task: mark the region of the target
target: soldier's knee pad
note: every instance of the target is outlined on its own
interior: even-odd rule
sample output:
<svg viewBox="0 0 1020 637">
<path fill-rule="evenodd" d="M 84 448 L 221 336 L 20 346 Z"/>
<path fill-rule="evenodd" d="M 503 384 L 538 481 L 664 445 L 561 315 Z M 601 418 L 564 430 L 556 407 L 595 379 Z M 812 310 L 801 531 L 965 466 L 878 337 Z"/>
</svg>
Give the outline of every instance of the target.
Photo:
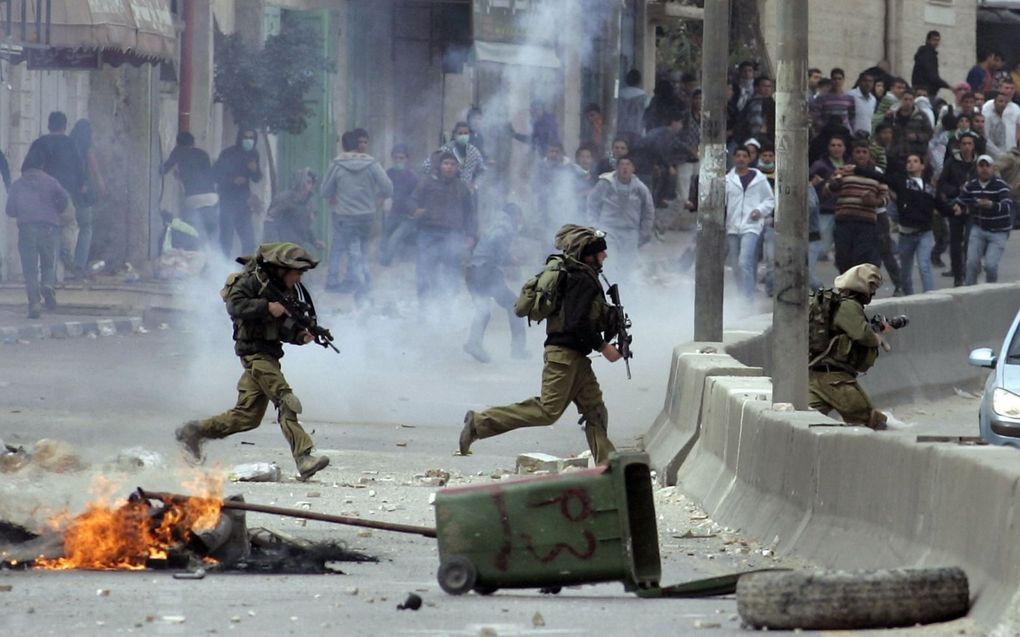
<svg viewBox="0 0 1020 637">
<path fill-rule="evenodd" d="M 291 414 L 295 417 L 302 412 L 302 406 L 300 401 L 296 395 L 292 393 L 288 393 L 282 397 L 277 405 L 277 407 L 282 418 L 285 413 Z"/>
<path fill-rule="evenodd" d="M 582 415 L 582 421 L 586 427 L 596 427 L 605 430 L 608 428 L 608 411 L 604 404 L 587 410 Z"/>
</svg>

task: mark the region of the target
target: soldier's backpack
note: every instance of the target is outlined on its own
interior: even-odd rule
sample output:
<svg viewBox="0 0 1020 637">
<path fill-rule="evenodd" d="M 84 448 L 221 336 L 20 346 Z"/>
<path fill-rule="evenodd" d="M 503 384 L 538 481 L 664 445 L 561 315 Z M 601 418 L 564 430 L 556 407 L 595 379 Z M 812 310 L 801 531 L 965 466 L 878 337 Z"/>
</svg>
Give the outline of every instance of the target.
<svg viewBox="0 0 1020 637">
<path fill-rule="evenodd" d="M 559 311 L 562 301 L 562 291 L 567 275 L 568 268 L 565 257 L 559 254 L 548 256 L 544 269 L 525 282 L 517 299 L 514 306 L 514 312 L 518 317 L 527 318 L 529 322 L 541 322 Z"/>
<path fill-rule="evenodd" d="M 809 318 L 808 322 L 809 336 L 809 354 L 812 361 L 822 357 L 827 353 L 834 335 L 832 333 L 832 322 L 841 300 L 839 293 L 832 289 L 819 289 L 812 295 L 809 306 Z"/>
</svg>

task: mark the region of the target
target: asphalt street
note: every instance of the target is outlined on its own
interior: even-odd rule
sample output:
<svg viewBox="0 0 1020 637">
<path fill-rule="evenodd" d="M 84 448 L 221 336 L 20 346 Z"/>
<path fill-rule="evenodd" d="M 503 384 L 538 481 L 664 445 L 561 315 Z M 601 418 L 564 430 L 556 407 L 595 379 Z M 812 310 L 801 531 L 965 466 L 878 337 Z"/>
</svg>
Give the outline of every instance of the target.
<svg viewBox="0 0 1020 637">
<path fill-rule="evenodd" d="M 436 635 L 741 634 L 734 598 L 699 600 L 640 600 L 614 584 L 568 588 L 555 597 L 528 591 L 500 591 L 491 597 L 446 595 L 436 584 L 437 555 L 434 540 L 263 515 L 249 515 L 248 523 L 315 540 L 337 540 L 379 558 L 379 563 L 339 565 L 344 575 L 284 576 L 210 574 L 201 581 L 177 581 L 166 572 L 0 572 L 0 625 L 16 634 L 203 634 L 242 630 L 249 634 Z M 307 347 L 289 352 L 283 365 L 307 408 L 305 422 L 333 464 L 308 483 L 297 482 L 277 426 L 269 419 L 257 430 L 209 444 L 208 470 L 222 474 L 241 461 L 276 461 L 285 470 L 283 482 L 226 484 L 225 493 L 243 493 L 248 501 L 420 525 L 435 524 L 429 498 L 436 488 L 422 484 L 421 476 L 430 468 L 449 471 L 451 486 L 511 479 L 517 454 L 533 450 L 568 456 L 584 450 L 584 439 L 570 411 L 554 427 L 523 431 L 478 443 L 469 458 L 452 455 L 464 409 L 523 398 L 538 389 L 540 341 L 533 338 L 531 360 L 517 361 L 491 347 L 498 360 L 484 367 L 459 351 L 460 332 L 433 333 L 422 349 L 424 327 L 394 318 L 374 336 L 388 345 L 375 349 L 367 339 L 341 338 L 342 356 Z M 182 463 L 170 435 L 179 422 L 229 407 L 238 370 L 221 323 L 199 321 L 138 334 L 21 343 L 3 347 L 4 370 L 0 375 L 1 438 L 17 446 L 48 436 L 70 442 L 90 466 L 84 471 L 57 475 L 32 467 L 0 478 L 0 519 L 39 525 L 59 510 L 78 512 L 93 498 L 99 476 L 121 497 L 137 487 L 182 491 L 197 472 Z M 809 567 L 717 525 L 676 489 L 659 489 L 655 494 L 664 583 L 769 566 Z M 671 352 L 665 346 L 642 349 L 629 383 L 621 366 L 595 361 L 612 414 L 611 434 L 621 447 L 633 443 L 660 410 Z M 130 473 L 110 461 L 120 450 L 136 445 L 163 455 L 164 466 Z M 901 634 L 981 634 L 968 619 L 940 627 L 905 630 Z M 360 322 L 385 322 L 379 317 L 336 315 L 332 327 L 337 334 L 353 334 Z M 396 606 L 413 590 L 426 601 L 420 611 L 397 611 Z"/>
</svg>

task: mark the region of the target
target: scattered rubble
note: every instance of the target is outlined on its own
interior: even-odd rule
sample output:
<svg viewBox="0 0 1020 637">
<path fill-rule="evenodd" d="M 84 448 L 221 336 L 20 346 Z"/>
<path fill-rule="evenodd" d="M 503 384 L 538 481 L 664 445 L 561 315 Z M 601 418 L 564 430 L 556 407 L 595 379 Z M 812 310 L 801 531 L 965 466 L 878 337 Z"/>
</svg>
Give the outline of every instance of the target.
<svg viewBox="0 0 1020 637">
<path fill-rule="evenodd" d="M 532 618 L 532 623 L 533 627 L 544 627 L 546 624 L 544 618 L 541 613 L 536 611 Z"/>
<path fill-rule="evenodd" d="M 41 439 L 33 445 L 31 455 L 33 464 L 45 470 L 57 473 L 68 473 L 83 470 L 87 466 L 75 452 L 73 447 L 69 443 L 53 439 Z"/>
<path fill-rule="evenodd" d="M 588 459 L 579 457 L 575 458 L 561 458 L 543 453 L 534 452 L 518 455 L 516 462 L 516 474 L 533 474 L 541 472 L 552 473 L 560 473 L 569 467 L 588 468 Z"/>
<path fill-rule="evenodd" d="M 418 595 L 414 593 L 409 593 L 405 601 L 397 606 L 397 610 L 409 610 L 416 611 L 420 609 L 422 605 L 422 598 Z"/>
<path fill-rule="evenodd" d="M 116 468 L 125 471 L 134 471 L 142 469 L 161 468 L 165 466 L 165 462 L 161 454 L 139 447 L 133 447 L 123 450 L 115 457 L 112 463 Z"/>
<path fill-rule="evenodd" d="M 257 462 L 237 465 L 232 469 L 228 475 L 228 479 L 234 482 L 279 482 L 282 476 L 282 469 L 274 462 Z"/>
</svg>

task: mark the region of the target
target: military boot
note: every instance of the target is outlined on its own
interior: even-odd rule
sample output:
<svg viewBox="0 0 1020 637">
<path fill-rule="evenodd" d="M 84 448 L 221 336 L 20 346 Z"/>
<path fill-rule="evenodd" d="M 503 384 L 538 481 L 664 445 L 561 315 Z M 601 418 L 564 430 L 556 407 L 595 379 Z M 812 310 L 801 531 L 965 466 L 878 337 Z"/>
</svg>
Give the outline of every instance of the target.
<svg viewBox="0 0 1020 637">
<path fill-rule="evenodd" d="M 307 481 L 315 474 L 329 465 L 330 461 L 328 457 L 324 456 L 313 456 L 309 453 L 295 458 L 299 474 L 299 481 Z"/>
<path fill-rule="evenodd" d="M 186 421 L 186 423 L 175 431 L 175 437 L 182 447 L 188 460 L 194 463 L 202 463 L 204 459 L 202 448 L 204 440 L 198 421 Z"/>
<path fill-rule="evenodd" d="M 470 446 L 474 441 L 478 439 L 474 426 L 475 411 L 469 410 L 465 414 L 463 427 L 459 437 L 459 454 L 465 456 L 470 454 Z"/>
</svg>

